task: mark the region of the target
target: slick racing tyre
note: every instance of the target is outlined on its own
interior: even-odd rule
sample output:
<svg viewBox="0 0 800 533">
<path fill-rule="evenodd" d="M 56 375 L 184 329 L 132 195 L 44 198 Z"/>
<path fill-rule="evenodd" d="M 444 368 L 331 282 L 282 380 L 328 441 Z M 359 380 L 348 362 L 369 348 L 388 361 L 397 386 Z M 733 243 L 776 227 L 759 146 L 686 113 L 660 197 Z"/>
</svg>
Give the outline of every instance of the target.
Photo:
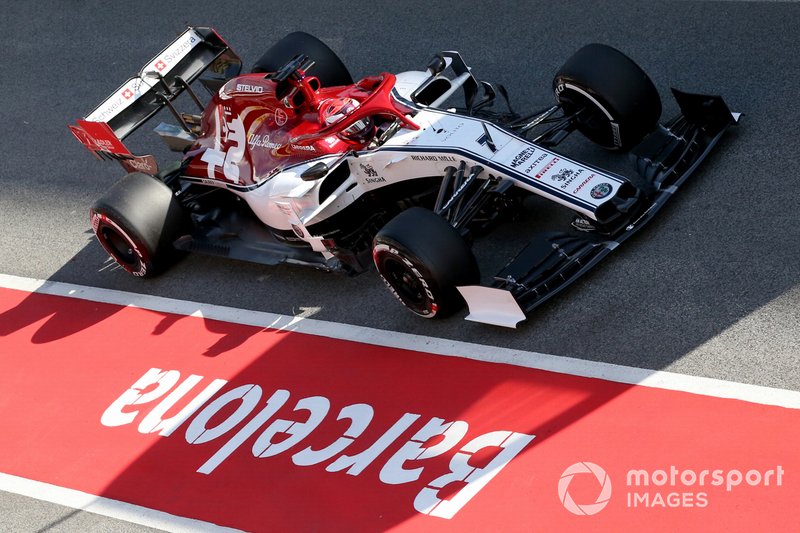
<svg viewBox="0 0 800 533">
<path fill-rule="evenodd" d="M 627 56 L 612 47 L 600 44 L 589 44 L 579 50 L 563 64 L 555 76 L 553 86 L 557 99 L 567 115 L 583 109 L 577 118 L 577 129 L 590 140 L 605 148 L 619 150 L 627 150 L 638 144 L 647 134 L 655 129 L 661 114 L 661 102 L 656 88 L 645 72 Z"/>
<path fill-rule="evenodd" d="M 188 219 L 169 187 L 158 179 L 144 173 L 133 173 L 127 175 L 94 204 L 90 211 L 92 228 L 101 245 L 120 266 L 132 275 L 139 277 L 152 277 L 171 265 L 181 255 L 171 244 L 188 229 Z"/>
<path fill-rule="evenodd" d="M 444 317 L 461 308 L 465 304 L 456 287 L 477 284 L 480 278 L 478 266 L 469 246 L 454 228 L 442 218 L 431 211 L 420 207 L 413 207 L 397 215 L 378 232 L 373 242 L 373 258 L 378 271 L 393 294 L 411 311 L 425 318 Z"/>
<path fill-rule="evenodd" d="M 329 87 L 354 84 L 351 75 L 339 57 L 325 44 L 315 37 L 304 32 L 293 32 L 281 39 L 265 52 L 253 67 L 252 72 L 256 73 L 277 71 L 297 55 L 302 54 L 306 55 L 316 63 L 308 73 L 318 78 L 323 86 Z"/>
</svg>

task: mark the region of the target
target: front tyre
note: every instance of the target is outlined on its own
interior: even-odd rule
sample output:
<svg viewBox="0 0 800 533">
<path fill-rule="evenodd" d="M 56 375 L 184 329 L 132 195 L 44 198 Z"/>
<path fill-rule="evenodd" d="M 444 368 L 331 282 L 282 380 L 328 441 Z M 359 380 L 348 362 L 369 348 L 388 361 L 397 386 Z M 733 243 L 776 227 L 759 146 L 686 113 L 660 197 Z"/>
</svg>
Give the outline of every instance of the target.
<svg viewBox="0 0 800 533">
<path fill-rule="evenodd" d="M 373 246 L 373 257 L 376 268 L 391 291 L 409 310 L 425 318 L 436 318 L 445 317 L 463 307 L 464 302 L 456 287 L 477 284 L 480 278 L 478 266 L 470 248 L 458 232 L 443 219 L 428 209 L 413 207 L 399 214 L 383 227 L 376 235 Z"/>
<path fill-rule="evenodd" d="M 567 115 L 582 110 L 576 118 L 578 130 L 591 141 L 607 149 L 627 150 L 637 145 L 645 136 L 656 128 L 662 108 L 657 90 L 648 76 L 636 63 L 621 52 L 609 46 L 601 44 L 589 44 L 579 50 L 565 62 L 554 78 L 553 87 L 557 99 Z"/>
<path fill-rule="evenodd" d="M 100 244 L 119 265 L 130 274 L 137 277 L 152 277 L 170 266 L 181 255 L 171 244 L 188 229 L 188 218 L 169 187 L 158 179 L 144 173 L 132 173 L 123 178 L 92 206 L 90 213 L 92 228 Z"/>
</svg>

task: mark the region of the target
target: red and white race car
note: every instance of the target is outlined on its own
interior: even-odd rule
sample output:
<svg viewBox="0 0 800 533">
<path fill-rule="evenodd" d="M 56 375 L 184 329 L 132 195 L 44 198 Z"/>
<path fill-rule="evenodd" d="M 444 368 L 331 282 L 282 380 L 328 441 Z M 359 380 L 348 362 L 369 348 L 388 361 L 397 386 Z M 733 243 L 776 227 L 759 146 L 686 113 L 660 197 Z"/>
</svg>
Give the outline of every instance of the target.
<svg viewBox="0 0 800 533">
<path fill-rule="evenodd" d="M 555 104 L 532 114 L 515 114 L 502 87 L 477 79 L 457 51 L 436 54 L 425 70 L 370 76 L 355 82 L 337 55 L 318 39 L 301 32 L 289 34 L 270 48 L 248 73 L 240 75 L 241 61 L 214 29 L 192 26 L 71 129 L 77 138 L 98 157 L 117 160 L 130 172 L 91 207 L 91 224 L 100 243 L 123 268 L 135 276 L 154 276 L 187 250 L 267 264 L 292 263 L 355 275 L 375 266 L 395 296 L 414 313 L 427 318 L 448 315 L 468 302 L 470 320 L 513 327 L 530 311 L 576 279 L 647 222 L 703 160 L 728 127 L 739 121 L 719 97 L 673 91 L 682 113 L 662 126 L 659 94 L 646 74 L 629 58 L 611 47 L 592 43 L 571 56 L 554 77 Z M 497 221 L 515 213 L 527 195 L 539 195 L 574 211 L 574 221 L 561 232 L 529 235 L 522 250 L 484 287 L 470 243 Z M 631 179 L 593 166 L 554 150 L 574 129 L 608 149 L 633 153 L 638 175 Z M 135 156 L 121 141 L 164 107 L 170 111 L 177 124 L 162 123 L 155 129 L 172 149 L 183 153 L 179 162 L 160 169 L 152 156 Z M 199 113 L 179 112 L 176 99 L 199 108 Z M 206 104 L 191 85 L 199 81 L 211 98 Z"/>
</svg>

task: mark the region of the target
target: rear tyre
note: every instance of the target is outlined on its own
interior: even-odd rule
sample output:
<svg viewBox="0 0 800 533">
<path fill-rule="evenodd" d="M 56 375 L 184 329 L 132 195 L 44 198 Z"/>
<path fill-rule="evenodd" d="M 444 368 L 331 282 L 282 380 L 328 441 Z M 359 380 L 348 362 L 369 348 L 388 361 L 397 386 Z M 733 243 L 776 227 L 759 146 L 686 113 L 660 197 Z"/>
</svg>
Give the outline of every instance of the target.
<svg viewBox="0 0 800 533">
<path fill-rule="evenodd" d="M 298 54 L 305 54 L 316 63 L 310 70 L 310 75 L 316 76 L 323 86 L 337 86 L 354 84 L 352 78 L 348 70 L 339 57 L 324 43 L 315 37 L 304 32 L 295 32 L 287 35 L 269 48 L 253 66 L 252 72 L 257 73 L 276 72 Z"/>
<path fill-rule="evenodd" d="M 443 219 L 428 209 L 413 207 L 397 215 L 378 232 L 373 242 L 373 258 L 378 271 L 393 294 L 412 312 L 426 318 L 446 317 L 464 306 L 464 301 L 456 287 L 477 284 L 480 278 L 478 266 L 471 249 L 458 232 Z"/>
<path fill-rule="evenodd" d="M 618 50 L 602 44 L 589 44 L 579 50 L 563 64 L 555 76 L 552 87 L 566 114 L 585 109 L 577 118 L 577 129 L 590 140 L 608 149 L 627 150 L 638 144 L 647 134 L 655 129 L 661 114 L 661 102 L 656 88 L 645 72 L 634 62 Z"/>
<path fill-rule="evenodd" d="M 90 210 L 92 228 L 100 244 L 121 267 L 136 277 L 153 277 L 175 262 L 182 254 L 172 246 L 173 242 L 188 230 L 188 218 L 169 187 L 158 179 L 144 173 L 131 173 L 113 186 L 104 196 L 97 200 Z"/>
</svg>

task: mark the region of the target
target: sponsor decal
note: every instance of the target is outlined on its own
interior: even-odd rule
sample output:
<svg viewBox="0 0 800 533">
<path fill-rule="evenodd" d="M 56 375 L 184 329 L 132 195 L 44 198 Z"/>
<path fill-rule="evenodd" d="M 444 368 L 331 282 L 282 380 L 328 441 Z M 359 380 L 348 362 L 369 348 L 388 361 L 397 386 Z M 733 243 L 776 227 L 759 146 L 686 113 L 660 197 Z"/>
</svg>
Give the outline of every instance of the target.
<svg viewBox="0 0 800 533">
<path fill-rule="evenodd" d="M 538 165 L 548 157 L 548 153 L 543 153 L 543 154 L 536 158 L 529 166 L 525 168 L 523 172 L 526 174 L 530 174 L 531 171 L 535 169 Z"/>
<path fill-rule="evenodd" d="M 571 169 L 566 169 L 566 168 L 559 171 L 550 178 L 554 181 L 564 181 L 571 177 L 575 172 Z"/>
<path fill-rule="evenodd" d="M 111 128 L 106 123 L 78 120 L 77 127 L 69 127 L 78 140 L 84 144 L 89 149 L 93 151 L 99 150 L 118 155 L 132 156 L 132 154 L 116 136 Z"/>
<path fill-rule="evenodd" d="M 580 216 L 576 216 L 571 223 L 571 226 L 575 229 L 579 231 L 586 232 L 593 232 L 597 230 L 597 227 L 589 220 Z"/>
<path fill-rule="evenodd" d="M 610 194 L 612 190 L 612 186 L 608 183 L 603 182 L 597 185 L 592 188 L 590 192 L 591 197 L 595 199 L 601 199 L 606 197 Z"/>
<path fill-rule="evenodd" d="M 100 214 L 93 211 L 91 211 L 91 226 L 94 233 L 97 234 L 103 215 Z"/>
<path fill-rule="evenodd" d="M 270 136 L 265 134 L 253 134 L 251 133 L 248 137 L 248 143 L 251 147 L 264 148 L 276 149 L 281 147 L 281 144 L 270 141 Z"/>
<path fill-rule="evenodd" d="M 306 145 L 302 145 L 292 144 L 290 145 L 292 149 L 298 151 L 315 152 L 317 151 L 315 147 L 314 146 Z"/>
<path fill-rule="evenodd" d="M 272 149 L 271 154 L 275 157 L 290 157 L 297 156 L 299 152 L 307 152 L 316 153 L 317 149 L 313 146 L 308 146 L 293 144 L 285 144 Z"/>
<path fill-rule="evenodd" d="M 484 134 L 475 141 L 480 145 L 486 146 L 490 149 L 492 153 L 498 152 L 496 146 L 485 124 L 482 123 Z"/>
<path fill-rule="evenodd" d="M 282 126 L 286 124 L 288 120 L 288 116 L 286 112 L 282 109 L 276 107 L 274 114 L 274 119 L 277 126 Z"/>
<path fill-rule="evenodd" d="M 168 50 L 164 57 L 164 62 L 171 63 L 182 58 L 185 53 L 196 44 L 197 44 L 198 40 L 194 35 L 190 35 L 188 41 L 182 43 L 174 50 Z"/>
<path fill-rule="evenodd" d="M 154 69 L 160 73 L 171 68 L 186 56 L 191 49 L 202 41 L 201 37 L 195 31 L 191 30 L 185 33 L 174 42 L 159 56 L 149 65 L 144 70 L 145 72 Z"/>
<path fill-rule="evenodd" d="M 580 169 L 573 171 L 572 170 L 566 171 L 563 172 L 568 172 L 568 175 L 564 176 L 562 180 L 564 183 L 559 187 L 563 190 L 565 190 L 577 179 L 587 170 L 584 169 Z M 556 176 L 552 177 L 555 181 Z"/>
<path fill-rule="evenodd" d="M 124 86 L 110 96 L 93 112 L 88 116 L 87 120 L 99 122 L 106 122 L 141 96 L 142 92 L 150 89 L 157 80 L 145 80 L 138 76 L 126 82 Z M 188 52 L 202 40 L 194 31 L 188 31 L 169 47 L 163 54 L 143 68 L 142 72 L 156 71 L 162 73 L 186 56 Z"/>
<path fill-rule="evenodd" d="M 93 139 L 96 144 L 97 148 L 103 151 L 112 152 L 113 150 L 113 142 L 107 139 L 98 138 L 100 139 Z"/>
<path fill-rule="evenodd" d="M 465 179 L 458 188 L 444 205 L 442 208 L 442 212 L 445 212 L 450 209 L 456 200 L 471 183 L 469 179 Z"/>
<path fill-rule="evenodd" d="M 578 194 L 579 191 L 586 185 L 591 182 L 595 175 L 593 172 L 591 175 L 584 180 L 573 190 L 573 194 Z"/>
<path fill-rule="evenodd" d="M 359 166 L 366 176 L 371 177 L 377 177 L 378 175 L 377 171 L 373 168 L 371 164 L 361 164 L 360 162 Z"/>
<path fill-rule="evenodd" d="M 329 473 L 344 472 L 352 476 L 376 476 L 381 483 L 390 486 L 418 483 L 422 487 L 407 504 L 420 513 L 447 519 L 452 518 L 511 461 L 536 438 L 532 435 L 505 430 L 493 431 L 466 439 L 470 424 L 464 420 L 449 420 L 405 412 L 373 442 L 361 436 L 373 423 L 375 408 L 367 403 L 353 403 L 339 407 L 327 397 L 320 395 L 306 396 L 293 401 L 291 391 L 284 389 L 269 391 L 254 383 L 234 387 L 223 379 L 211 379 L 194 373 L 182 379 L 180 371 L 150 368 L 105 409 L 98 421 L 104 426 L 112 428 L 134 424 L 141 434 L 156 433 L 160 436 L 184 441 L 183 446 L 197 446 L 215 443 L 208 452 L 215 450 L 204 463 L 197 465 L 196 472 L 210 476 L 233 455 L 249 457 L 251 461 L 274 460 L 278 456 L 286 457 L 297 467 L 323 469 Z M 319 450 L 303 444 L 306 438 L 314 434 L 319 426 L 345 420 L 343 434 Z M 444 455 L 451 454 L 448 471 L 441 475 L 427 475 L 424 460 Z M 279 410 L 291 407 L 295 416 L 280 417 Z M 187 397 L 189 391 L 206 381 L 190 401 Z M 445 487 L 450 487 L 448 499 L 438 497 Z M 411 437 L 400 437 L 416 425 L 416 430 Z M 179 402 L 185 406 L 180 410 L 174 409 Z"/>
<path fill-rule="evenodd" d="M 612 122 L 611 123 L 614 147 L 615 146 L 619 147 L 622 146 L 620 130 L 619 124 Z"/>
<path fill-rule="evenodd" d="M 539 179 L 543 176 L 560 160 L 558 157 L 555 157 L 547 163 L 535 176 L 535 179 Z"/>
<path fill-rule="evenodd" d="M 359 166 L 362 172 L 367 176 L 364 181 L 369 184 L 380 183 L 386 183 L 386 178 L 379 176 L 377 171 L 373 168 L 371 164 L 361 164 L 360 162 Z"/>
<path fill-rule="evenodd" d="M 105 122 L 130 105 L 135 100 L 141 96 L 142 92 L 147 90 L 151 87 L 140 78 L 133 78 L 127 82 L 117 91 L 110 96 L 91 113 L 86 120 L 97 122 Z"/>
<path fill-rule="evenodd" d="M 458 160 L 455 157 L 447 155 L 411 155 L 411 159 L 414 161 L 435 161 L 454 162 Z"/>
<path fill-rule="evenodd" d="M 236 92 L 257 93 L 263 93 L 264 89 L 263 87 L 257 85 L 241 84 L 236 84 Z"/>
<path fill-rule="evenodd" d="M 124 168 L 130 172 L 143 172 L 149 174 L 156 174 L 158 171 L 158 166 L 155 157 L 148 155 L 147 156 L 135 157 L 131 159 L 124 159 L 120 161 Z"/>
<path fill-rule="evenodd" d="M 107 118 L 113 117 L 117 111 L 121 111 L 126 107 L 125 100 L 115 96 L 104 103 L 103 107 L 99 108 L 88 116 L 86 120 L 100 122 L 106 122 Z M 128 91 L 132 95 L 132 92 Z"/>
<path fill-rule="evenodd" d="M 443 132 L 444 134 L 440 142 L 445 142 L 451 138 L 455 134 L 464 126 L 465 122 L 460 122 L 451 130 L 434 130 L 435 133 L 439 134 L 439 132 Z"/>
<path fill-rule="evenodd" d="M 527 147 L 524 149 L 514 157 L 510 163 L 511 168 L 516 168 L 526 161 L 536 153 L 536 149 L 533 147 Z"/>
</svg>

